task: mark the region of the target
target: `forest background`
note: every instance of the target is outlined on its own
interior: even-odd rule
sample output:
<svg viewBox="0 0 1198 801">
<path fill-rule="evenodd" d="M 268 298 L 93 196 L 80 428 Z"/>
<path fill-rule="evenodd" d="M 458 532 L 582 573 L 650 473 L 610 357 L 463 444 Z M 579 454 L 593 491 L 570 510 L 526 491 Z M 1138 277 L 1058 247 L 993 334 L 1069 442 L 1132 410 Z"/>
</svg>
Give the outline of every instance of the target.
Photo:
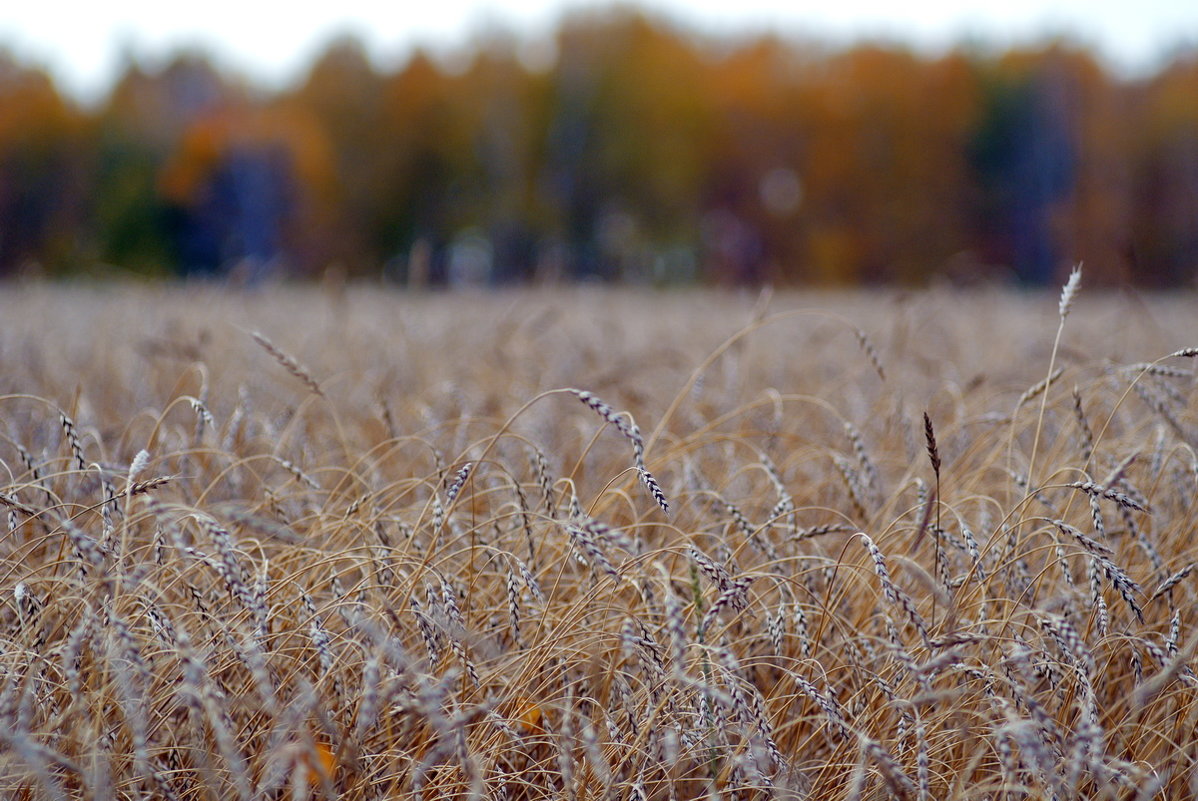
<svg viewBox="0 0 1198 801">
<path fill-rule="evenodd" d="M 838 47 L 793 38 L 701 36 L 638 11 L 612 10 L 566 16 L 557 27 L 550 46 L 534 52 L 515 36 L 481 36 L 467 54 L 448 60 L 417 51 L 400 66 L 383 70 L 352 37 L 333 41 L 295 85 L 269 91 L 219 69 L 204 52 L 182 52 L 154 65 L 132 59 L 107 95 L 87 104 L 69 97 L 43 69 L 0 51 L 0 276 L 230 276 L 238 280 L 345 275 L 419 286 L 593 280 L 639 284 L 920 285 L 940 283 L 1056 284 L 1080 260 L 1090 283 L 1165 288 L 1191 284 L 1198 266 L 1198 52 L 1180 52 L 1152 75 L 1131 77 L 1113 71 L 1088 49 L 1063 41 L 1001 51 L 963 46 L 938 56 L 880 42 Z"/>
</svg>

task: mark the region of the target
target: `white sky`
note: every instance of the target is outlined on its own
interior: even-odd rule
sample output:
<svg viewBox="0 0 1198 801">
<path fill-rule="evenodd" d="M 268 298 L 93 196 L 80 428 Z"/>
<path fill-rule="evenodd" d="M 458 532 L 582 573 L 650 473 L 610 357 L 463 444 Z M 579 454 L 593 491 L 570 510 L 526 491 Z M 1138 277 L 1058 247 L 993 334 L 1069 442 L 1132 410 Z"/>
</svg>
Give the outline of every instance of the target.
<svg viewBox="0 0 1198 801">
<path fill-rule="evenodd" d="M 518 34 L 549 31 L 565 9 L 598 3 L 566 0 L 298 0 L 202 0 L 197 4 L 172 0 L 3 0 L 0 12 L 0 48 L 13 49 L 20 58 L 49 68 L 65 90 L 90 99 L 106 89 L 127 52 L 152 62 L 178 46 L 199 46 L 213 54 L 219 63 L 267 86 L 279 86 L 302 72 L 333 34 L 357 32 L 381 65 L 401 60 L 415 43 L 447 48 L 464 42 L 474 33 L 496 22 Z M 743 0 L 642 0 L 640 5 L 665 13 L 701 31 L 715 33 L 765 30 L 825 37 L 837 42 L 862 37 L 895 39 L 930 48 L 942 48 L 965 38 L 1002 45 L 1062 34 L 1097 48 L 1115 66 L 1136 72 L 1149 72 L 1180 44 L 1198 47 L 1198 0 L 1060 0 L 1051 4 L 1032 0 Z"/>
</svg>

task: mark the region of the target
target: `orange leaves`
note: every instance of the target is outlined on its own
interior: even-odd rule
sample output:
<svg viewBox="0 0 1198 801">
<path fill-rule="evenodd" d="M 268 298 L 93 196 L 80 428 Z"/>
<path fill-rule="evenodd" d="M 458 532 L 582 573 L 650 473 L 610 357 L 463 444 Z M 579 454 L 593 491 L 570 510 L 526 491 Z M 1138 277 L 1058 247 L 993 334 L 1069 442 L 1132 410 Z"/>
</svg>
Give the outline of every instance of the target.
<svg viewBox="0 0 1198 801">
<path fill-rule="evenodd" d="M 543 709 L 539 704 L 524 696 L 518 696 L 513 703 L 509 718 L 514 721 L 518 730 L 522 734 L 528 735 L 543 734 L 544 730 L 541 724 L 544 718 Z"/>
<path fill-rule="evenodd" d="M 194 201 L 197 193 L 203 191 L 207 180 L 224 159 L 238 150 L 277 149 L 285 154 L 295 175 L 312 195 L 322 195 L 333 180 L 332 154 L 326 135 L 310 114 L 295 106 L 258 108 L 231 105 L 198 118 L 186 128 L 172 156 L 160 173 L 159 190 L 168 200 L 185 205 Z"/>
<path fill-rule="evenodd" d="M 335 756 L 328 746 L 317 741 L 312 752 L 308 752 L 303 755 L 310 773 L 309 782 L 314 785 L 319 784 L 326 778 L 331 779 L 334 775 L 336 764 Z"/>
<path fill-rule="evenodd" d="M 585 265 L 593 252 L 612 276 L 684 282 L 705 273 L 716 283 L 768 274 L 781 281 L 923 281 L 932 273 L 1020 262 L 1053 252 L 1068 261 L 1085 260 L 1096 280 L 1174 281 L 1188 274 L 1196 227 L 1186 210 L 1197 180 L 1190 169 L 1198 118 L 1198 67 L 1183 55 L 1146 80 L 1122 81 L 1089 51 L 1065 44 L 1037 45 L 989 55 L 963 48 L 938 57 L 900 46 L 862 43 L 851 47 L 771 36 L 700 39 L 649 14 L 625 9 L 564 17 L 534 69 L 527 62 L 528 49 L 500 37 L 451 67 L 421 51 L 393 69 L 380 68 L 357 39 L 338 39 L 315 63 L 303 84 L 266 95 L 224 75 L 203 55 L 180 55 L 158 70 L 131 63 L 104 105 L 91 111 L 71 103 L 47 75 L 0 52 L 0 224 L 9 223 L 0 247 L 0 273 L 32 260 L 74 269 L 97 254 L 106 263 L 154 271 L 180 266 L 227 269 L 243 257 L 281 260 L 300 273 L 342 261 L 351 272 L 372 273 L 387 259 L 414 283 L 448 257 L 443 244 L 401 270 L 399 256 L 476 228 L 490 238 L 497 278 L 533 279 L 537 252 L 560 253 L 541 264 Z M 1054 163 L 1059 185 L 1038 201 L 1021 169 L 1042 176 Z"/>
<path fill-rule="evenodd" d="M 331 747 L 319 741 L 315 741 L 310 748 L 303 743 L 297 742 L 287 747 L 291 768 L 292 799 L 307 798 L 311 789 L 320 788 L 327 782 L 331 783 L 336 776 L 337 760 Z"/>
</svg>

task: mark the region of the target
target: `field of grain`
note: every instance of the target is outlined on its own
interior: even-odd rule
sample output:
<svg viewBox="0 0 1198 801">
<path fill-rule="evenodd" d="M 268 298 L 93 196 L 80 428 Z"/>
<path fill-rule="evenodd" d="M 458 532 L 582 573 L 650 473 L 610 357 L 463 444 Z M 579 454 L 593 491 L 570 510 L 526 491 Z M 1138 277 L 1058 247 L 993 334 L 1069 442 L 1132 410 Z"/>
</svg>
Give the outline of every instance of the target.
<svg viewBox="0 0 1198 801">
<path fill-rule="evenodd" d="M 0 295 L 0 796 L 16 799 L 697 799 L 859 799 L 1188 798 L 1198 793 L 1196 518 L 1195 298 L 1092 293 L 1083 284 L 1067 304 L 1057 294 L 655 294 L 592 290 L 417 297 L 368 287 L 226 292 L 210 287 L 9 286 Z"/>
</svg>

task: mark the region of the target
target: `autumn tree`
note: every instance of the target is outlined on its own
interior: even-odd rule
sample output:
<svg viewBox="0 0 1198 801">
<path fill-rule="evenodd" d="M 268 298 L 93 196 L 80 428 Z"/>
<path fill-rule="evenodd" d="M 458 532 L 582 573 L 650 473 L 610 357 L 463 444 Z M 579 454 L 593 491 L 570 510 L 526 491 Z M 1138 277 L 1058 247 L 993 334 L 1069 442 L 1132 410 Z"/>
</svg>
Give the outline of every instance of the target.
<svg viewBox="0 0 1198 801">
<path fill-rule="evenodd" d="M 80 236 L 87 190 L 84 115 L 62 98 L 44 71 L 18 65 L 10 55 L 0 51 L 0 277 L 25 268 L 59 272 L 77 268 L 80 254 Z"/>
<path fill-rule="evenodd" d="M 353 37 L 332 41 L 294 88 L 267 93 L 221 71 L 202 53 L 180 53 L 159 67 L 131 60 L 108 97 L 94 109 L 83 110 L 63 97 L 46 74 L 0 55 L 0 275 L 34 263 L 59 272 L 102 263 L 149 274 L 223 273 L 236 264 L 304 276 L 337 264 L 358 275 L 386 275 L 413 282 L 524 281 L 553 276 L 635 282 L 914 284 L 943 279 L 1055 283 L 1079 259 L 1093 281 L 1169 286 L 1193 280 L 1198 249 L 1198 59 L 1181 54 L 1152 78 L 1130 80 L 1112 72 L 1087 50 L 1061 42 L 997 52 L 957 50 L 936 57 L 892 44 L 863 43 L 844 48 L 794 37 L 703 35 L 638 10 L 572 12 L 557 26 L 548 58 L 526 59 L 527 43 L 511 32 L 490 31 L 452 54 L 415 51 L 397 67 L 379 67 Z"/>
</svg>

